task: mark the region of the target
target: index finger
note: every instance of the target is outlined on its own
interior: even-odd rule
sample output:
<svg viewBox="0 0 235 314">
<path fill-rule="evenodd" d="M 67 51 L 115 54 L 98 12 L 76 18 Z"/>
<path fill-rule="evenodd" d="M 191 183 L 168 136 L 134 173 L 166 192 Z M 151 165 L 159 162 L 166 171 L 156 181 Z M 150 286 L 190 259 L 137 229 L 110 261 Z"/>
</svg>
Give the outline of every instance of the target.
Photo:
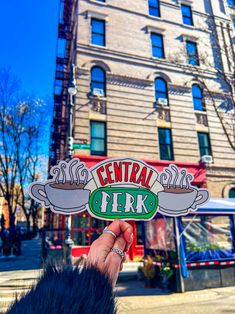
<svg viewBox="0 0 235 314">
<path fill-rule="evenodd" d="M 131 242 L 132 240 L 133 227 L 128 223 L 124 221 L 117 219 L 116 218 L 108 227 L 108 229 L 115 233 L 115 234 L 117 237 L 121 235 L 121 233 L 127 243 Z"/>
</svg>

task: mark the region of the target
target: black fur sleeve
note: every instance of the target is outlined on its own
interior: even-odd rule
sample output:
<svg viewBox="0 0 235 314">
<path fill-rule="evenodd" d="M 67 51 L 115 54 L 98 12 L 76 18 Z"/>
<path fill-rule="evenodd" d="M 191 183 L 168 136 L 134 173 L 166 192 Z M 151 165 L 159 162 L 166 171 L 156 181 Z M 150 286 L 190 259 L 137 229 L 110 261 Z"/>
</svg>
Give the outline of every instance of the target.
<svg viewBox="0 0 235 314">
<path fill-rule="evenodd" d="M 59 269 L 55 267 L 49 267 L 34 288 L 33 288 L 24 296 L 20 300 L 16 300 L 7 313 L 10 314 L 78 314 L 111 314 L 116 313 L 115 306 L 115 302 L 111 285 L 107 277 L 105 276 L 95 268 L 88 267 L 84 267 L 72 269 Z"/>
</svg>

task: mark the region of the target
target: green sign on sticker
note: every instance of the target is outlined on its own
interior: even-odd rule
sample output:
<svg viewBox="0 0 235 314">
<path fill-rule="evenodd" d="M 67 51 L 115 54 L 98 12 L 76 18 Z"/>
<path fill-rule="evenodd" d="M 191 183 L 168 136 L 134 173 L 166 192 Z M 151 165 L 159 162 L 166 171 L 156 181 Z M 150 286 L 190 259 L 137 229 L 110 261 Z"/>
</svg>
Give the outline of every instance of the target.
<svg viewBox="0 0 235 314">
<path fill-rule="evenodd" d="M 123 188 L 119 187 L 113 188 L 106 187 L 108 188 L 100 188 L 96 190 L 91 194 L 89 204 L 90 211 L 97 217 L 109 219 L 119 218 L 122 219 L 146 220 L 150 219 L 155 215 L 158 205 L 158 197 L 153 193 L 149 190 L 140 188 Z"/>
<path fill-rule="evenodd" d="M 90 150 L 90 144 L 75 143 L 73 145 L 73 149 L 84 150 Z"/>
</svg>

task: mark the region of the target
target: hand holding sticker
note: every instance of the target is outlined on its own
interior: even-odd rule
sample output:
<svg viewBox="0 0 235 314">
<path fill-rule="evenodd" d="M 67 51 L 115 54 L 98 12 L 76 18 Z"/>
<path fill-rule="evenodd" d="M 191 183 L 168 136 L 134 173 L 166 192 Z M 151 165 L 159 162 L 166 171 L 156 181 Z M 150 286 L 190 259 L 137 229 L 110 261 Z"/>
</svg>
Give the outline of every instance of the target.
<svg viewBox="0 0 235 314">
<path fill-rule="evenodd" d="M 111 249 L 117 249 L 126 252 L 128 251 L 132 243 L 133 237 L 133 229 L 131 225 L 126 222 L 117 219 L 110 224 L 108 228 L 115 236 L 108 233 L 104 233 L 95 241 L 91 245 L 87 260 L 89 264 L 93 265 L 103 272 L 108 275 L 113 285 L 115 285 L 120 269 L 124 260 L 119 254 Z"/>
</svg>

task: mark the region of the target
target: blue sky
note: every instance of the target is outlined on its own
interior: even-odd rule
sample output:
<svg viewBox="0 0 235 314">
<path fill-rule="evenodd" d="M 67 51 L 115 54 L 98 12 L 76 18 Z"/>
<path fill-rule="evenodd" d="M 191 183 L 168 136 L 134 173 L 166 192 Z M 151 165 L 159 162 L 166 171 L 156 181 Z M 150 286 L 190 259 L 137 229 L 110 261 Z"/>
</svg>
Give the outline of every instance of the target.
<svg viewBox="0 0 235 314">
<path fill-rule="evenodd" d="M 26 92 L 41 98 L 47 99 L 52 97 L 54 76 L 56 48 L 58 7 L 59 0 L 0 0 L 0 36 L 1 40 L 0 55 L 0 68 L 5 67 L 11 67 L 12 72 L 20 79 L 22 88 Z"/>
</svg>

